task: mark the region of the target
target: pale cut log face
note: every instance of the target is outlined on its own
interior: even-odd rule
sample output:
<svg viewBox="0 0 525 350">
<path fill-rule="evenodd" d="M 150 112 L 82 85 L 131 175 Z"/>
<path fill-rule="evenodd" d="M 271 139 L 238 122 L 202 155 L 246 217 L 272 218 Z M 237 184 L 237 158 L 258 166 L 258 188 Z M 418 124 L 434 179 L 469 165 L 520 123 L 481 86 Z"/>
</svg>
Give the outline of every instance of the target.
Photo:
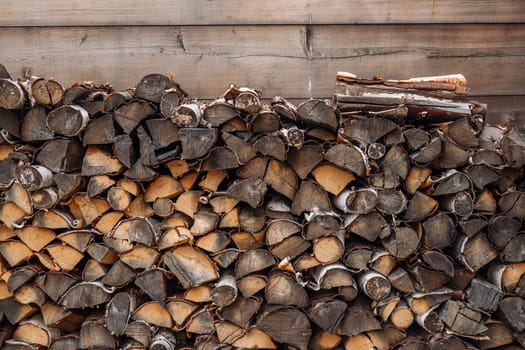
<svg viewBox="0 0 525 350">
<path fill-rule="evenodd" d="M 13 80 L 0 69 L 0 322 L 0 348 L 15 349 L 52 348 L 156 349 L 280 348 L 307 349 L 421 349 L 466 348 L 465 339 L 483 349 L 504 347 L 513 343 L 524 345 L 525 271 L 524 237 L 525 199 L 523 184 L 525 133 L 521 127 L 500 128 L 484 124 L 487 105 L 465 98 L 466 82 L 458 75 L 397 80 L 360 78 L 350 73 L 339 73 L 334 101 L 312 99 L 295 105 L 281 96 L 267 102 L 255 89 L 231 85 L 218 100 L 207 102 L 190 100 L 174 78 L 155 73 L 143 77 L 132 90 L 114 91 L 110 86 L 84 83 L 65 88 L 48 77 L 32 77 L 32 84 Z"/>
</svg>

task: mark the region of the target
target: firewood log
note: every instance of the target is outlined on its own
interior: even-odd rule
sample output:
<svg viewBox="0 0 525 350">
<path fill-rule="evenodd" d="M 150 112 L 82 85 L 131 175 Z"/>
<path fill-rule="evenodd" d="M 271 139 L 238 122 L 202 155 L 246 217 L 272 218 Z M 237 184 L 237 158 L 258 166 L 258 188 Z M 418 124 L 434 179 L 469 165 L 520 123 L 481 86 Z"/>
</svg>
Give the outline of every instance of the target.
<svg viewBox="0 0 525 350">
<path fill-rule="evenodd" d="M 116 339 L 104 326 L 104 320 L 103 316 L 98 315 L 94 314 L 84 321 L 80 331 L 80 335 L 79 348 L 94 348 L 98 347 L 107 348 L 116 348 Z"/>
<path fill-rule="evenodd" d="M 20 110 L 24 105 L 25 99 L 26 97 L 24 91 L 19 83 L 15 81 L 8 78 L 2 78 L 0 81 L 0 108 L 11 110 Z"/>
<path fill-rule="evenodd" d="M 89 114 L 84 108 L 74 105 L 69 105 L 65 106 L 62 106 L 52 110 L 47 116 L 46 123 L 50 131 L 65 136 L 70 137 L 77 136 L 86 127 L 89 122 Z"/>
<path fill-rule="evenodd" d="M 299 349 L 306 349 L 311 335 L 311 328 L 307 317 L 300 311 L 296 309 L 284 307 L 270 307 L 262 312 L 258 318 L 257 323 L 257 328 L 269 335 L 273 340 L 279 343 L 288 344 Z"/>
<path fill-rule="evenodd" d="M 53 134 L 46 124 L 47 112 L 45 107 L 40 105 L 36 105 L 28 110 L 23 117 L 20 127 L 21 139 L 26 142 L 39 141 L 44 141 L 52 139 L 54 135 Z"/>
</svg>

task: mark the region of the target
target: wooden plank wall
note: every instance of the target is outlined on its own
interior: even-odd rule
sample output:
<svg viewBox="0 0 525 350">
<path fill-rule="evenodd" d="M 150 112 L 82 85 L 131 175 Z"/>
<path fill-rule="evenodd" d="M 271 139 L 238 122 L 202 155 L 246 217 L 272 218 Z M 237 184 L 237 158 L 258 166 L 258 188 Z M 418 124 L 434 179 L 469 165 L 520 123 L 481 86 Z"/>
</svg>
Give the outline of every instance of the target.
<svg viewBox="0 0 525 350">
<path fill-rule="evenodd" d="M 55 78 L 67 85 L 76 81 L 89 80 L 100 82 L 109 81 L 119 90 L 131 86 L 147 73 L 156 72 L 167 74 L 174 72 L 178 80 L 192 97 L 205 99 L 217 97 L 232 83 L 251 86 L 262 91 L 265 97 L 280 95 L 295 99 L 331 96 L 335 82 L 335 73 L 340 70 L 350 71 L 364 77 L 406 78 L 413 76 L 463 73 L 467 78 L 472 96 L 488 104 L 491 119 L 501 121 L 514 118 L 525 125 L 525 0 L 519 0 L 262 0 L 254 1 L 232 0 L 158 0 L 153 2 L 132 0 L 49 0 L 43 1 L 17 0 L 2 2 L 0 14 L 0 60 L 16 78 L 28 73 Z"/>
</svg>

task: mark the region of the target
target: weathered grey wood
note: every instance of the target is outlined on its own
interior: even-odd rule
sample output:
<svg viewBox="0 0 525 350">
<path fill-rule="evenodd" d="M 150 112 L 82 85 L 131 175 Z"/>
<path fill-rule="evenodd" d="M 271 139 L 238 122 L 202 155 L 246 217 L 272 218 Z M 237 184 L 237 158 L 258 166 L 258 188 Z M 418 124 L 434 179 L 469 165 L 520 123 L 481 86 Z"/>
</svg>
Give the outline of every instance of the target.
<svg viewBox="0 0 525 350">
<path fill-rule="evenodd" d="M 307 316 L 297 309 L 291 308 L 282 308 L 274 307 L 268 309 L 261 313 L 257 321 L 257 327 L 269 335 L 273 340 L 283 343 L 289 344 L 298 349 L 306 350 L 311 333 L 310 325 Z"/>
<path fill-rule="evenodd" d="M 445 303 L 440 315 L 443 321 L 450 329 L 452 331 L 460 335 L 471 336 L 478 335 L 484 333 L 487 329 L 483 324 L 483 319 L 481 313 L 467 306 L 467 305 L 457 301 L 452 301 L 450 300 Z"/>
<path fill-rule="evenodd" d="M 496 286 L 484 280 L 478 278 L 474 278 L 471 282 L 470 286 L 467 290 L 467 294 L 471 302 L 479 308 L 485 310 L 491 311 L 495 311 L 498 307 L 498 303 L 503 294 L 501 290 Z"/>
<path fill-rule="evenodd" d="M 113 334 L 118 336 L 122 335 L 125 331 L 130 318 L 132 312 L 135 306 L 133 303 L 134 301 L 130 293 L 122 292 L 116 294 L 108 303 L 106 306 L 106 324 L 109 331 Z"/>
<path fill-rule="evenodd" d="M 306 2 L 295 2 L 263 0 L 257 3 L 247 4 L 239 0 L 230 0 L 219 3 L 210 3 L 204 0 L 189 3 L 182 0 L 172 0 L 162 1 L 153 5 L 135 0 L 133 3 L 118 1 L 110 2 L 98 0 L 88 4 L 78 0 L 67 2 L 57 0 L 36 4 L 29 0 L 13 2 L 6 7 L 0 17 L 0 26 L 19 26 L 29 24 L 41 26 L 94 25 L 157 25 L 161 24 L 172 25 L 180 24 L 199 25 L 203 23 L 218 24 L 250 24 L 254 23 L 269 24 L 281 23 L 285 24 L 322 23 L 441 23 L 468 22 L 472 23 L 487 22 L 522 22 L 525 15 L 525 9 L 521 0 L 510 0 L 502 1 L 492 0 L 473 3 L 466 0 L 459 1 L 449 0 L 422 3 L 416 0 L 405 0 L 394 3 L 384 0 L 373 0 L 364 7 L 358 0 L 353 0 L 343 4 L 339 1 L 311 0 Z"/>
<path fill-rule="evenodd" d="M 167 74 L 172 69 L 177 75 L 177 82 L 181 83 L 192 97 L 213 98 L 225 91 L 228 82 L 264 88 L 264 96 L 282 95 L 292 98 L 327 97 L 332 95 L 335 73 L 343 67 L 356 67 L 358 76 L 371 77 L 378 74 L 391 79 L 425 75 L 450 73 L 450 66 L 467 76 L 472 95 L 522 95 L 523 77 L 514 73 L 523 69 L 523 49 L 520 44 L 525 31 L 525 25 L 472 25 L 391 26 L 313 26 L 307 31 L 305 26 L 253 26 L 241 27 L 219 26 L 175 27 L 107 27 L 33 28 L 30 32 L 24 28 L 3 28 L 0 45 L 3 49 L 0 56 L 13 76 L 22 76 L 24 68 L 30 66 L 34 74 L 53 77 L 67 86 L 76 80 L 111 81 L 118 90 L 133 86 L 142 75 L 154 71 Z M 499 67 L 478 74 L 485 66 Z M 93 68 L 93 57 L 97 57 L 97 70 Z M 79 47 L 85 54 L 77 56 Z M 309 46 L 305 46 L 307 32 Z M 103 47 L 105 55 L 98 55 Z M 117 13 L 126 12 L 122 7 Z M 384 66 L 385 58 L 390 62 Z M 497 5 L 498 10 L 505 6 Z"/>
</svg>

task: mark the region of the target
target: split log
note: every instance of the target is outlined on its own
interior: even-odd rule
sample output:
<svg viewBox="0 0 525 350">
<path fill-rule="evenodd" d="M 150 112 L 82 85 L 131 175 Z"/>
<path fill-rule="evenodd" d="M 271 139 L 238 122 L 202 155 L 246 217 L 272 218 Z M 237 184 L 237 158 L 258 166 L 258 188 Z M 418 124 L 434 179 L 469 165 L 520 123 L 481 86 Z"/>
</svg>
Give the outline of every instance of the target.
<svg viewBox="0 0 525 350">
<path fill-rule="evenodd" d="M 141 121 L 153 114 L 154 114 L 155 110 L 153 106 L 149 103 L 144 101 L 136 100 L 131 100 L 130 102 L 126 102 L 115 109 L 114 112 L 113 117 L 115 121 L 122 129 L 126 134 L 130 133 L 139 125 Z"/>
<path fill-rule="evenodd" d="M 295 277 L 285 272 L 277 271 L 271 273 L 265 291 L 265 299 L 269 304 L 284 305 L 294 305 L 300 307 L 305 307 L 308 303 L 308 298 L 305 289 L 296 282 Z"/>
<path fill-rule="evenodd" d="M 328 105 L 324 101 L 312 99 L 302 103 L 297 107 L 297 113 L 300 120 L 306 124 L 323 127 L 329 130 L 335 131 L 338 126 L 338 118 L 337 111 Z"/>
<path fill-rule="evenodd" d="M 137 307 L 133 313 L 132 318 L 133 320 L 138 321 L 136 320 L 144 321 L 149 325 L 167 328 L 171 328 L 173 322 L 170 315 L 166 309 L 160 304 L 154 301 L 149 301 Z"/>
<path fill-rule="evenodd" d="M 109 331 L 104 327 L 104 318 L 97 315 L 93 315 L 93 316 L 84 321 L 80 331 L 80 335 L 79 348 L 115 348 L 117 344 L 115 337 L 111 335 Z"/>
<path fill-rule="evenodd" d="M 199 285 L 203 283 L 215 280 L 219 277 L 216 267 L 207 255 L 194 248 L 187 246 L 182 246 L 165 253 L 163 256 L 163 261 L 167 266 L 176 276 L 182 285 L 186 288 Z"/>
<path fill-rule="evenodd" d="M 40 105 L 36 105 L 28 110 L 23 117 L 23 119 L 20 127 L 21 139 L 26 142 L 43 141 L 51 140 L 54 136 L 47 126 L 46 122 L 47 116 L 47 111 L 45 107 Z"/>
<path fill-rule="evenodd" d="M 245 87 L 237 87 L 232 84 L 223 95 L 226 100 L 233 100 L 234 107 L 249 114 L 254 114 L 258 112 L 261 108 L 261 104 L 259 95 L 257 91 L 253 89 Z"/>
<path fill-rule="evenodd" d="M 217 100 L 205 106 L 203 113 L 203 119 L 212 127 L 217 127 L 239 116 L 239 111 L 232 105 L 219 100 Z"/>
<path fill-rule="evenodd" d="M 46 122 L 49 129 L 51 131 L 58 134 L 69 137 L 78 136 L 82 130 L 86 127 L 89 122 L 89 113 L 83 108 L 76 105 L 65 105 L 52 110 L 47 116 Z"/>
<path fill-rule="evenodd" d="M 307 349 L 308 344 L 311 333 L 310 324 L 307 317 L 303 313 L 296 309 L 284 307 L 270 307 L 262 312 L 258 318 L 256 324 L 257 328 L 269 335 L 273 340 L 279 343 L 288 344 L 299 349 Z"/>
</svg>

